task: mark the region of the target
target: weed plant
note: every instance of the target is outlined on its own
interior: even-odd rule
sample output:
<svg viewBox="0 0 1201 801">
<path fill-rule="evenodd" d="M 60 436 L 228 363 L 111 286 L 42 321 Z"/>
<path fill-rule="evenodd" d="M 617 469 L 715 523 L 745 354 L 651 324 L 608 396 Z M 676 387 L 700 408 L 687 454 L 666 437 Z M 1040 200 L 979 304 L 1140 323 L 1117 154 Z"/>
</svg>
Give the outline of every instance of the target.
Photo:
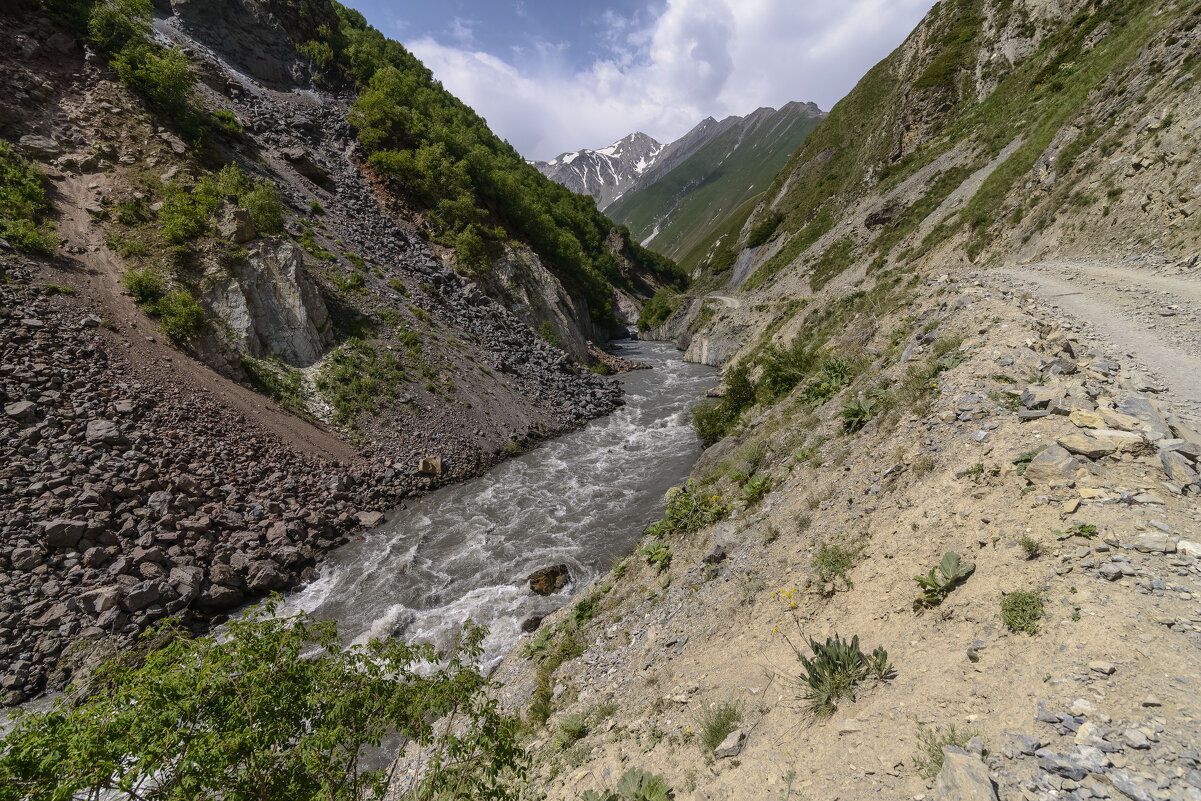
<svg viewBox="0 0 1201 801">
<path fill-rule="evenodd" d="M 1038 633 L 1038 623 L 1042 616 L 1044 609 L 1043 601 L 1039 593 L 1028 591 L 1017 591 L 1007 595 L 1001 600 L 1000 612 L 1001 618 L 1006 627 L 1015 632 L 1024 632 L 1032 636 Z"/>
</svg>

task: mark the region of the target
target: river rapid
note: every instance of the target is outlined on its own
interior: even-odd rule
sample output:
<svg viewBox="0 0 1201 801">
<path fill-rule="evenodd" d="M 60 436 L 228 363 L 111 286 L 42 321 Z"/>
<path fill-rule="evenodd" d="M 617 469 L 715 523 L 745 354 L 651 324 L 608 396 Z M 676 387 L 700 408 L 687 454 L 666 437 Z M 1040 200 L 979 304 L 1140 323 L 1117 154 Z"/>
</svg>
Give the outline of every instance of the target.
<svg viewBox="0 0 1201 801">
<path fill-rule="evenodd" d="M 702 448 L 689 423 L 689 408 L 717 381 L 713 369 L 683 362 L 674 346 L 658 342 L 618 342 L 617 354 L 653 367 L 621 375 L 626 404 L 610 415 L 500 465 L 481 477 L 436 491 L 412 503 L 366 537 L 331 554 L 319 579 L 288 597 L 280 613 L 307 612 L 318 618 L 336 620 L 344 642 L 391 636 L 447 647 L 466 620 L 488 625 L 483 668 L 492 669 L 519 640 L 524 619 L 551 613 L 631 550 L 645 526 L 662 515 L 664 492 L 685 479 Z M 573 581 L 562 593 L 547 597 L 535 596 L 528 587 L 527 576 L 538 568 L 566 563 Z"/>
</svg>

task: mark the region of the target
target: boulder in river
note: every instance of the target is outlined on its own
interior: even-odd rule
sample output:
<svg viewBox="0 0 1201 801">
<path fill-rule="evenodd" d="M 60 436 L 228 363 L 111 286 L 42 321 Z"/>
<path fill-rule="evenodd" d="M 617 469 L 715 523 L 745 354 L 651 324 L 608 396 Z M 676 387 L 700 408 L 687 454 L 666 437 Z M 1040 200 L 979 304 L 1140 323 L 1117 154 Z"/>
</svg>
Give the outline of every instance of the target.
<svg viewBox="0 0 1201 801">
<path fill-rule="evenodd" d="M 570 581 L 570 575 L 567 565 L 561 564 L 540 569 L 529 575 L 528 579 L 531 590 L 536 594 L 547 596 L 562 590 Z"/>
<path fill-rule="evenodd" d="M 525 633 L 534 633 L 539 627 L 544 617 L 536 615 L 528 618 L 521 623 L 521 630 Z"/>
</svg>

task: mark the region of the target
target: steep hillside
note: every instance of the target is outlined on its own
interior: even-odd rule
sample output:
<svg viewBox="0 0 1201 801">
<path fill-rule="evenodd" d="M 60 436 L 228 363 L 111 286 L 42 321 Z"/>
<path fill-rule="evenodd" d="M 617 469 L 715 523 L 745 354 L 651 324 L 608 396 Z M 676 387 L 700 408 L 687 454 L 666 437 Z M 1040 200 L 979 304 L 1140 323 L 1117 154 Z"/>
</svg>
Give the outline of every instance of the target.
<svg viewBox="0 0 1201 801">
<path fill-rule="evenodd" d="M 3 699 L 8 704 L 67 681 L 73 668 L 94 662 L 90 654 L 128 645 L 148 626 L 168 616 L 200 631 L 248 599 L 311 579 L 320 557 L 416 493 L 468 476 L 619 405 L 620 393 L 587 341 L 603 342 L 661 282 L 678 280 L 674 265 L 624 238 L 591 202 L 542 178 L 397 44 L 366 28 L 360 16 L 322 1 L 177 3 L 50 1 L 6 5 L 0 23 L 8 47 L 0 56 L 0 83 L 9 102 L 0 111 L 0 476 L 3 641 L 0 645 Z M 404 87 L 408 106 L 396 106 L 396 86 Z"/>
<path fill-rule="evenodd" d="M 1196 600 L 1201 590 L 1201 382 L 1196 164 L 1201 3 L 961 0 L 939 3 L 896 51 L 875 67 L 807 138 L 761 198 L 703 242 L 702 273 L 688 296 L 664 300 L 647 336 L 677 341 L 690 359 L 724 367 L 722 392 L 694 408 L 694 426 L 709 445 L 687 485 L 667 494 L 663 520 L 647 528 L 641 547 L 556 615 L 498 670 L 506 704 L 531 724 L 536 789 L 557 800 L 660 782 L 694 798 L 1173 799 L 1201 798 L 1200 729 L 1190 689 L 1201 677 Z"/>
<path fill-rule="evenodd" d="M 733 212 L 765 189 L 788 158 L 825 115 L 813 104 L 792 102 L 777 110 L 764 107 L 744 117 L 729 117 L 720 121 L 706 120 L 665 149 L 658 162 L 606 210 L 613 219 L 628 226 L 634 239 L 680 261 Z"/>
<path fill-rule="evenodd" d="M 606 147 L 596 150 L 587 149 L 563 153 L 548 162 L 533 162 L 533 166 L 549 178 L 574 192 L 591 195 L 602 210 L 619 197 L 656 163 L 665 146 L 644 133 L 636 132 Z"/>
</svg>

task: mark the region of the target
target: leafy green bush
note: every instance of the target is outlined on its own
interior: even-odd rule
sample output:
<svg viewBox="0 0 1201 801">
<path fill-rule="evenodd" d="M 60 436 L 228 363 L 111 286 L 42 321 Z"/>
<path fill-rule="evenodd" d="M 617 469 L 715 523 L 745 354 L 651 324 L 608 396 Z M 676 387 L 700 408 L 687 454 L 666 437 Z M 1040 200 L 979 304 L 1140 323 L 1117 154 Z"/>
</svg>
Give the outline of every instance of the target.
<svg viewBox="0 0 1201 801">
<path fill-rule="evenodd" d="M 5 141 L 0 140 L 0 238 L 4 238 L 15 248 L 23 252 L 49 255 L 57 249 L 60 240 L 53 232 L 53 224 L 45 219 L 50 210 L 45 191 L 45 177 L 37 167 L 17 154 Z"/>
<path fill-rule="evenodd" d="M 589 790 L 582 793 L 579 801 L 670 801 L 675 795 L 663 777 L 637 768 L 630 768 L 621 776 L 615 791 L 604 790 L 600 792 Z"/>
<path fill-rule="evenodd" d="M 238 121 L 236 116 L 232 111 L 225 109 L 217 109 L 211 114 L 222 129 L 229 133 L 237 134 L 242 132 L 242 127 Z"/>
<path fill-rule="evenodd" d="M 329 354 L 319 370 L 315 381 L 316 387 L 335 409 L 334 422 L 353 427 L 358 416 L 364 413 L 374 412 L 392 394 L 405 375 L 404 367 L 394 355 L 358 338 L 351 338 Z"/>
<path fill-rule="evenodd" d="M 961 564 L 959 555 L 953 551 L 945 553 L 937 569 L 941 574 L 941 578 L 936 577 L 936 568 L 931 568 L 927 576 L 918 575 L 914 580 L 921 586 L 922 593 L 913 603 L 914 612 L 939 605 L 956 586 L 966 580 L 975 571 L 975 564 Z"/>
<path fill-rule="evenodd" d="M 180 289 L 164 296 L 154 305 L 154 311 L 160 318 L 160 326 L 165 336 L 173 343 L 177 345 L 183 344 L 197 336 L 203 329 L 206 322 L 205 310 L 188 291 Z"/>
<path fill-rule="evenodd" d="M 1041 597 L 1037 592 L 1023 591 L 1016 591 L 1005 596 L 1001 602 L 1000 612 L 1003 623 L 1012 631 L 1035 635 L 1038 630 L 1038 622 L 1041 618 L 1043 613 L 1043 602 Z"/>
<path fill-rule="evenodd" d="M 783 216 L 779 212 L 771 211 L 765 215 L 763 219 L 754 226 L 748 234 L 747 247 L 757 247 L 763 244 L 769 240 L 775 232 L 783 220 Z"/>
<path fill-rule="evenodd" d="M 693 481 L 689 480 L 686 484 L 671 488 L 665 495 L 665 517 L 648 527 L 645 532 L 653 536 L 660 536 L 676 532 L 693 532 L 726 518 L 732 508 L 717 494 L 708 494 Z"/>
<path fill-rule="evenodd" d="M 667 288 L 661 288 L 642 306 L 637 323 L 638 330 L 645 332 L 664 323 L 680 305 L 679 297 Z"/>
<path fill-rule="evenodd" d="M 438 654 L 431 645 L 410 645 L 395 639 L 374 640 L 365 645 L 343 646 L 332 621 L 316 622 L 304 617 L 274 618 L 274 603 L 230 623 L 221 641 L 211 637 L 192 639 L 176 631 L 166 646 L 141 656 L 126 652 L 98 670 L 94 692 L 83 698 L 62 698 L 48 711 L 18 713 L 14 728 L 0 742 L 0 784 L 11 798 L 117 797 L 124 798 L 252 798 L 261 801 L 340 801 L 382 796 L 391 775 L 388 769 L 365 770 L 363 755 L 392 731 L 403 732 L 402 753 L 421 762 L 423 768 L 401 792 L 419 798 L 466 797 L 515 799 L 529 762 L 517 742 L 516 720 L 502 715 L 489 695 L 493 685 L 475 667 L 486 630 L 468 625 L 453 650 Z M 458 724 L 449 732 L 438 723 L 450 718 Z"/>
<path fill-rule="evenodd" d="M 808 659 L 798 648 L 792 646 L 802 666 L 801 682 L 805 699 L 809 701 L 814 712 L 820 715 L 828 715 L 835 712 L 837 699 L 844 697 L 855 699 L 855 685 L 873 676 L 877 681 L 887 680 L 893 673 L 893 668 L 883 647 L 877 647 L 870 656 L 860 651 L 858 635 L 850 641 L 842 641 L 836 633 L 833 638 L 828 638 L 824 644 L 811 637 L 807 641 L 814 658 Z"/>
<path fill-rule="evenodd" d="M 238 198 L 239 205 L 246 209 L 255 228 L 261 233 L 271 235 L 280 233 L 284 230 L 285 216 L 285 208 L 280 190 L 275 183 L 266 179 L 260 179 L 254 182 L 253 188 L 240 194 Z"/>
<path fill-rule="evenodd" d="M 159 214 L 162 235 L 167 242 L 173 244 L 182 244 L 208 231 L 210 217 L 219 204 L 221 197 L 217 184 L 207 179 L 201 181 L 190 190 L 180 183 L 172 182 L 166 185 L 164 201 Z"/>
<path fill-rule="evenodd" d="M 156 303 L 165 293 L 165 284 L 161 275 L 150 268 L 139 270 L 128 270 L 122 278 L 122 283 L 125 289 L 139 306 Z"/>
<path fill-rule="evenodd" d="M 1037 558 L 1045 553 L 1045 548 L 1043 544 L 1028 535 L 1024 535 L 1017 541 L 1024 553 L 1026 559 L 1032 560 Z"/>
<path fill-rule="evenodd" d="M 857 372 L 858 365 L 855 360 L 845 357 L 833 357 L 824 361 L 819 369 L 798 396 L 798 401 L 814 407 L 821 405 L 851 383 Z"/>
<path fill-rule="evenodd" d="M 187 58 L 179 50 L 163 49 L 149 43 L 139 43 L 127 47 L 113 57 L 112 62 L 121 80 L 143 96 L 152 107 L 174 118 L 182 118 L 192 110 L 192 93 L 196 79 L 190 70 Z"/>
<path fill-rule="evenodd" d="M 260 359 L 244 356 L 241 360 L 241 364 L 254 388 L 271 398 L 283 408 L 290 411 L 303 414 L 307 411 L 304 386 L 301 372 L 286 365 L 278 359 Z"/>
<path fill-rule="evenodd" d="M 706 756 L 711 756 L 713 752 L 738 725 L 742 720 L 742 705 L 733 701 L 727 701 L 700 710 L 697 721 L 697 728 L 701 750 Z"/>
<path fill-rule="evenodd" d="M 589 598 L 585 598 L 577 603 L 572 610 L 572 619 L 576 626 L 581 627 L 587 624 L 592 618 L 596 611 L 596 605 L 595 601 Z"/>
<path fill-rule="evenodd" d="M 749 477 L 743 485 L 741 491 L 741 497 L 748 505 L 752 505 L 760 500 L 771 490 L 772 484 L 772 478 L 770 474 L 762 473 L 758 473 Z"/>
<path fill-rule="evenodd" d="M 645 557 L 648 563 L 655 566 L 660 574 L 665 571 L 670 567 L 672 559 L 672 554 L 668 545 L 658 538 L 654 538 L 650 540 L 639 549 L 639 554 Z"/>
<path fill-rule="evenodd" d="M 536 335 L 554 347 L 559 348 L 562 346 L 562 339 L 552 324 L 549 320 L 544 320 L 538 326 L 536 330 Z"/>
<path fill-rule="evenodd" d="M 721 400 L 716 402 L 709 400 L 701 401 L 692 408 L 692 424 L 704 444 L 710 445 L 722 439 L 737 422 L 743 410 L 753 405 L 756 398 L 756 386 L 749 380 L 747 365 L 739 364 L 730 370 L 726 378 L 726 391 Z"/>
<path fill-rule="evenodd" d="M 582 715 L 577 713 L 564 717 L 559 724 L 559 732 L 554 744 L 561 750 L 565 749 L 586 736 L 588 729 L 586 721 Z"/>
</svg>

